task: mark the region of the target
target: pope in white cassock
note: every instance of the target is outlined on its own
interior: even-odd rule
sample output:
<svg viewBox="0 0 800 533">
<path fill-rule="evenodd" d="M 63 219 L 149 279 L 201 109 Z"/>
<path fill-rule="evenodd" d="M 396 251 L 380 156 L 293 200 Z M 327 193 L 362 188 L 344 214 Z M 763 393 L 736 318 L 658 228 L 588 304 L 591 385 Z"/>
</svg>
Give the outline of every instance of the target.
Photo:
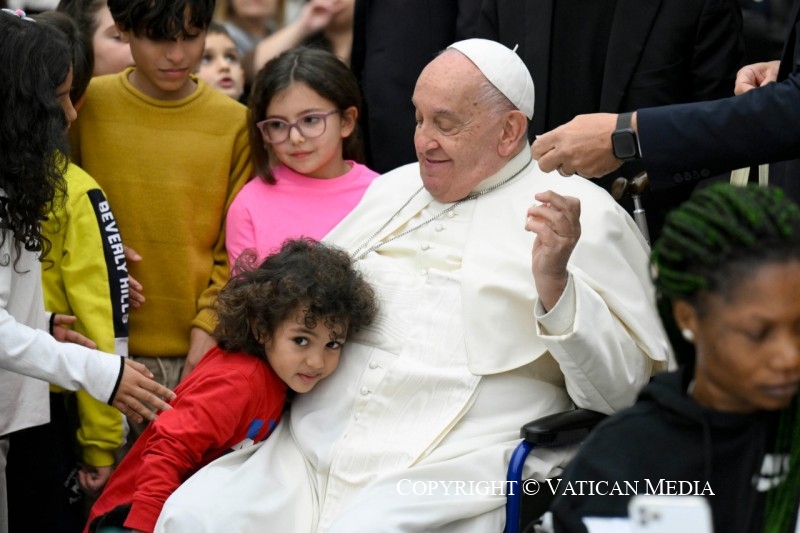
<svg viewBox="0 0 800 533">
<path fill-rule="evenodd" d="M 355 210 L 325 239 L 351 251 L 380 296 L 381 312 L 373 327 L 347 339 L 338 370 L 309 394 L 298 396 L 272 436 L 264 444 L 224 456 L 195 474 L 167 501 L 155 531 L 171 533 L 230 532 L 500 532 L 504 523 L 502 490 L 485 490 L 501 483 L 521 426 L 532 419 L 578 406 L 610 413 L 632 404 L 638 391 L 654 372 L 666 369 L 672 358 L 656 311 L 648 271 L 648 247 L 631 219 L 605 191 L 583 178 L 543 173 L 531 159 L 526 134 L 535 96 L 529 72 L 516 54 L 497 42 L 473 39 L 454 44 L 428 64 L 418 79 L 413 96 L 417 124 L 414 141 L 419 161 L 378 177 Z M 557 475 L 568 450 L 536 450 L 526 464 L 526 475 L 541 479 Z"/>
</svg>

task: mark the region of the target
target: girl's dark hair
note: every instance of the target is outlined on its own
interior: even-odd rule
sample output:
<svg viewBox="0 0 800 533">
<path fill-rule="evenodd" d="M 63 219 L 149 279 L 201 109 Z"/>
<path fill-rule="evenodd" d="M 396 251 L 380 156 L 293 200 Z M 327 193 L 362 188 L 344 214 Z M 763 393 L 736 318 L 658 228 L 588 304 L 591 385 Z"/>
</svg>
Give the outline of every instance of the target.
<svg viewBox="0 0 800 533">
<path fill-rule="evenodd" d="M 94 66 L 94 58 L 91 35 L 82 31 L 75 20 L 66 13 L 54 11 L 46 11 L 32 17 L 38 22 L 50 25 L 60 31 L 66 38 L 72 55 L 73 77 L 72 86 L 70 90 L 70 99 L 74 105 L 81 99 L 92 77 Z"/>
<path fill-rule="evenodd" d="M 98 28 L 97 17 L 97 12 L 107 5 L 107 0 L 60 0 L 60 1 L 55 11 L 67 13 L 76 23 L 81 31 L 91 42 Z"/>
<path fill-rule="evenodd" d="M 307 327 L 312 328 L 320 321 L 333 330 L 337 337 L 357 331 L 371 323 L 377 312 L 377 305 L 373 289 L 354 268 L 352 259 L 345 251 L 307 238 L 285 240 L 279 251 L 268 257 L 258 266 L 255 251 L 245 251 L 236 262 L 233 276 L 219 294 L 216 309 L 219 321 L 214 334 L 220 347 L 229 351 L 242 351 L 266 360 L 262 342 L 272 337 L 280 324 L 301 310 Z"/>
<path fill-rule="evenodd" d="M 0 11 L 0 80 L 0 155 L 0 188 L 5 196 L 0 196 L 0 245 L 10 236 L 13 240 L 18 259 L 22 247 L 31 252 L 41 252 L 40 258 L 46 256 L 51 244 L 41 233 L 40 222 L 51 212 L 54 197 L 65 192 L 64 172 L 67 164 L 68 143 L 66 134 L 67 119 L 56 95 L 57 87 L 65 82 L 71 65 L 71 55 L 65 37 L 56 29 L 47 25 L 21 19 L 15 15 Z M 10 257 L 0 257 L 0 264 L 9 265 Z"/>
<path fill-rule="evenodd" d="M 173 39 L 185 33 L 187 28 L 206 29 L 212 18 L 214 10 L 214 0 L 108 0 L 108 6 L 114 20 L 119 26 L 122 31 L 130 32 L 139 37 L 146 37 L 155 41 L 160 41 Z"/>
<path fill-rule="evenodd" d="M 342 112 L 353 106 L 361 113 L 361 95 L 357 80 L 351 71 L 343 62 L 330 52 L 317 48 L 300 46 L 285 52 L 266 63 L 256 76 L 250 95 L 248 124 L 254 173 L 270 184 L 275 184 L 275 179 L 271 172 L 270 149 L 266 147 L 256 123 L 264 119 L 269 104 L 276 94 L 286 89 L 294 83 L 303 83 L 324 98 L 330 101 Z M 363 163 L 365 158 L 356 120 L 353 132 L 343 141 L 343 158 Z"/>
<path fill-rule="evenodd" d="M 687 344 L 682 340 L 672 314 L 672 302 L 682 300 L 691 304 L 701 317 L 706 311 L 703 296 L 713 293 L 729 299 L 739 283 L 763 265 L 800 260 L 800 209 L 778 189 L 752 186 L 740 188 L 724 183 L 718 183 L 695 192 L 689 200 L 668 214 L 660 237 L 654 247 L 651 260 L 660 313 L 677 353 Z M 767 494 L 764 531 L 774 533 L 789 531 L 800 494 L 800 422 L 796 396 L 790 405 L 781 412 L 776 451 L 790 454 L 787 479 Z M 685 357 L 681 364 L 693 364 L 692 357 Z"/>
</svg>

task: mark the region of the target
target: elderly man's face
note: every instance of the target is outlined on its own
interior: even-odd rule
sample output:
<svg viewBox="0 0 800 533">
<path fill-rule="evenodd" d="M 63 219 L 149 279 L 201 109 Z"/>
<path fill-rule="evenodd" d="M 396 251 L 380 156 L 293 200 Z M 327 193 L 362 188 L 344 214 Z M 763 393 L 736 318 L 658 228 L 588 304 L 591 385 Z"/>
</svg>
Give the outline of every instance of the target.
<svg viewBox="0 0 800 533">
<path fill-rule="evenodd" d="M 503 115 L 489 110 L 486 103 L 479 101 L 479 87 L 485 79 L 476 66 L 460 52 L 450 50 L 440 55 L 425 67 L 417 82 L 412 100 L 416 109 L 416 127 L 414 140 L 422 178 L 425 187 L 439 202 L 453 202 L 467 196 L 479 183 L 499 170 L 506 161 L 498 155 L 497 148 L 502 135 Z"/>
</svg>

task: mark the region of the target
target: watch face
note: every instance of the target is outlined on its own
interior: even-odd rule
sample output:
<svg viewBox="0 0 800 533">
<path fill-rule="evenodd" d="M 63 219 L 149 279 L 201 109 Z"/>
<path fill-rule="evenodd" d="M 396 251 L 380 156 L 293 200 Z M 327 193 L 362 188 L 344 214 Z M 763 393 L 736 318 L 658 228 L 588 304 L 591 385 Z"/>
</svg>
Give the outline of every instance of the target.
<svg viewBox="0 0 800 533">
<path fill-rule="evenodd" d="M 612 143 L 614 155 L 617 158 L 621 160 L 636 158 L 637 154 L 637 149 L 635 136 L 632 130 L 614 132 L 612 136 Z"/>
</svg>

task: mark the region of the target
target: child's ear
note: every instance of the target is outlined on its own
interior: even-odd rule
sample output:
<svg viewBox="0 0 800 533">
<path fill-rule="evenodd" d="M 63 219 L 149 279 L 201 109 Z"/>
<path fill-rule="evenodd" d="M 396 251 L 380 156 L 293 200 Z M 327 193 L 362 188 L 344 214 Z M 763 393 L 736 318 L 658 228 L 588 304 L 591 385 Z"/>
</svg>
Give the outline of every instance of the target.
<svg viewBox="0 0 800 533">
<path fill-rule="evenodd" d="M 354 106 L 352 106 L 341 112 L 341 137 L 346 138 L 350 136 L 354 130 L 357 122 L 358 114 L 358 109 Z"/>
</svg>

